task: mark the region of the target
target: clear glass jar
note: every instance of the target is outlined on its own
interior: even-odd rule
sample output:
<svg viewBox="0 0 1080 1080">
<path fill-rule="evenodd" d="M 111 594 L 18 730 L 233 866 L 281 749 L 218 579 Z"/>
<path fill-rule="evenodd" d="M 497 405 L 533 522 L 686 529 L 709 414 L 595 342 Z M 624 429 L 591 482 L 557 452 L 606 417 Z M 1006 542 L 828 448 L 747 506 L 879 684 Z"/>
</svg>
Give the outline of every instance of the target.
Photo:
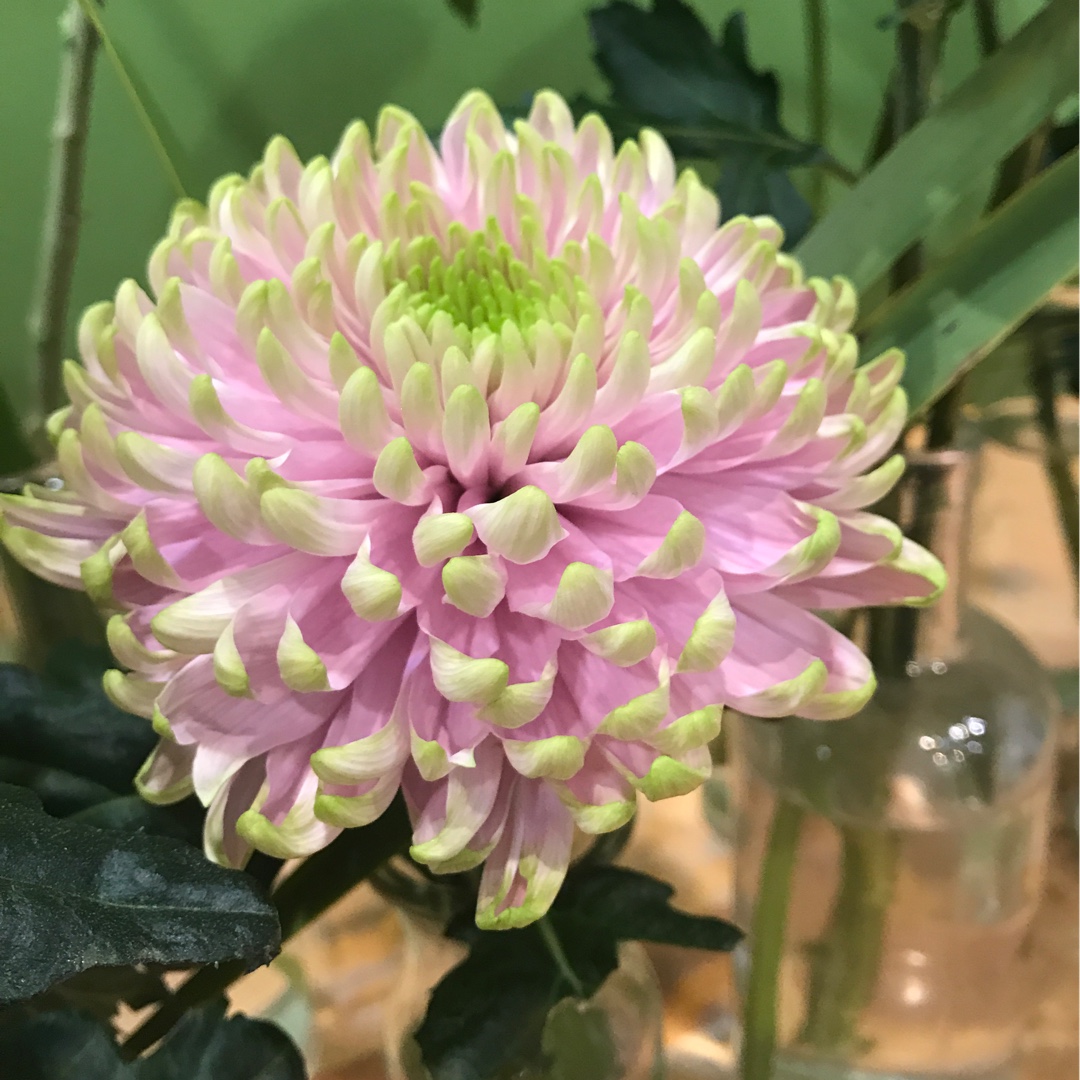
<svg viewBox="0 0 1080 1080">
<path fill-rule="evenodd" d="M 767 1073 L 746 1068 L 766 1017 L 775 1016 L 776 1055 L 771 1075 L 779 1080 L 1003 1080 L 1009 1076 L 1024 1013 L 1023 945 L 1039 899 L 1044 874 L 1055 743 L 1053 686 L 1031 653 L 1004 627 L 964 604 L 966 456 L 952 451 L 917 461 L 913 471 L 933 496 L 933 547 L 949 568 L 953 583 L 938 606 L 893 627 L 893 635 L 912 634 L 908 661 L 879 667 L 879 692 L 856 718 L 828 723 L 792 719 L 776 722 L 739 717 L 730 729 L 736 772 L 737 835 L 736 920 L 751 931 L 738 961 L 746 1005 L 744 1071 L 749 1077 Z M 773 968 L 776 1002 L 772 1002 L 768 967 Z"/>
</svg>

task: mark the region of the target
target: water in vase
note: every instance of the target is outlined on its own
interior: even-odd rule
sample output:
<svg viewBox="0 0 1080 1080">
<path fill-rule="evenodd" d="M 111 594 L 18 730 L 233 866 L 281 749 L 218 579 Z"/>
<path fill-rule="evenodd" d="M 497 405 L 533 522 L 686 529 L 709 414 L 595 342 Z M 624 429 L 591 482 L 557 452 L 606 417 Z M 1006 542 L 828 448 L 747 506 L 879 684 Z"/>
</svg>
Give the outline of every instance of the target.
<svg viewBox="0 0 1080 1080">
<path fill-rule="evenodd" d="M 1029 996 L 1017 965 L 1038 899 L 1049 785 L 1035 785 L 1002 804 L 957 811 L 948 821 L 875 823 L 845 821 L 843 834 L 832 822 L 806 807 L 795 869 L 780 992 L 780 1039 L 783 1050 L 776 1080 L 919 1078 L 923 1080 L 1005 1080 Z M 879 903 L 870 903 L 837 933 L 831 930 L 831 916 L 842 897 L 845 865 L 849 890 L 884 890 Z M 742 860 L 759 863 L 770 814 L 753 814 L 757 834 L 742 837 Z M 776 797 L 760 779 L 747 795 L 764 810 Z"/>
</svg>

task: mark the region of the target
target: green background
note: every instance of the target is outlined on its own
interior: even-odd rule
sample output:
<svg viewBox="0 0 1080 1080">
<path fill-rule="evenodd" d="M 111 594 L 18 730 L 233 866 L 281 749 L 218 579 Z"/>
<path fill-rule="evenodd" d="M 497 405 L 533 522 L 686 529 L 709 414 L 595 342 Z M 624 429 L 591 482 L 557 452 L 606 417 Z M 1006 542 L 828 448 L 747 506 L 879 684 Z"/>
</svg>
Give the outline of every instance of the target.
<svg viewBox="0 0 1080 1080">
<path fill-rule="evenodd" d="M 358 116 L 372 121 L 385 101 L 408 107 L 427 125 L 436 127 L 463 91 L 478 86 L 506 105 L 545 85 L 569 95 L 584 90 L 602 94 L 603 85 L 591 62 L 586 17 L 590 0 L 485 0 L 478 29 L 464 27 L 441 0 L 107 0 L 104 23 L 176 139 L 179 170 L 189 193 L 201 198 L 217 175 L 249 168 L 272 133 L 284 132 L 304 157 L 330 151 L 348 120 Z M 25 417 L 32 421 L 34 382 L 25 323 L 36 267 L 58 67 L 61 0 L 4 0 L 0 44 L 0 379 Z M 146 256 L 165 227 L 173 194 L 114 72 L 101 55 L 95 88 L 81 244 L 76 274 L 71 323 L 86 304 L 111 295 L 123 277 L 142 278 Z M 863 160 L 891 63 L 892 35 L 874 25 L 892 7 L 891 0 L 832 0 L 830 11 L 833 117 L 832 152 L 853 169 Z M 805 135 L 802 5 L 798 0 L 699 0 L 694 5 L 713 28 L 734 8 L 746 9 L 753 62 L 780 72 L 785 122 Z M 976 61 L 970 13 L 961 11 L 951 35 L 941 82 L 943 90 L 961 78 Z M 1002 25 L 1007 34 L 1041 5 L 1037 0 L 1002 0 Z"/>
</svg>

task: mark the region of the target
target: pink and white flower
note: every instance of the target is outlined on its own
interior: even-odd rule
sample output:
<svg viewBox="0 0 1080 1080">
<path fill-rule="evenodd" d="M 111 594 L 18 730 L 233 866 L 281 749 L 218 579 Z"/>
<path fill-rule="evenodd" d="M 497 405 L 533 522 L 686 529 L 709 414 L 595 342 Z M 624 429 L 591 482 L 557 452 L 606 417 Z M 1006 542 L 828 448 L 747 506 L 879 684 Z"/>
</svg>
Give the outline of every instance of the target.
<svg viewBox="0 0 1080 1080">
<path fill-rule="evenodd" d="M 194 791 L 207 806 L 206 849 L 215 860 L 241 865 L 254 847 L 284 858 L 314 853 L 345 828 L 372 822 L 402 790 L 414 824 L 413 856 L 441 872 L 485 864 L 477 921 L 486 928 L 524 925 L 547 910 L 566 871 L 574 828 L 601 834 L 630 819 L 638 792 L 653 800 L 688 792 L 706 777 L 723 704 L 760 716 L 842 717 L 859 709 L 875 688 L 866 657 L 809 609 L 931 601 L 943 583 L 938 562 L 866 509 L 899 478 L 901 458 L 886 459 L 907 415 L 896 352 L 856 368 L 855 295 L 844 281 L 805 280 L 771 218 L 719 220 L 718 202 L 690 171 L 677 176 L 667 145 L 652 131 L 618 149 L 595 115 L 576 125 L 561 98 L 544 92 L 511 134 L 486 96 L 473 93 L 450 116 L 437 151 L 408 113 L 384 109 L 373 141 L 363 123 L 350 126 L 333 158 L 301 163 L 285 139 L 274 139 L 250 176 L 219 180 L 205 206 L 183 201 L 149 263 L 150 295 L 131 280 L 84 316 L 66 383 L 72 404 L 51 420 L 65 487 L 5 500 L 3 541 L 18 560 L 50 581 L 85 590 L 112 611 L 108 637 L 120 666 L 105 682 L 119 706 L 150 718 L 163 738 L 137 780 L 146 798 L 167 802 Z"/>
</svg>

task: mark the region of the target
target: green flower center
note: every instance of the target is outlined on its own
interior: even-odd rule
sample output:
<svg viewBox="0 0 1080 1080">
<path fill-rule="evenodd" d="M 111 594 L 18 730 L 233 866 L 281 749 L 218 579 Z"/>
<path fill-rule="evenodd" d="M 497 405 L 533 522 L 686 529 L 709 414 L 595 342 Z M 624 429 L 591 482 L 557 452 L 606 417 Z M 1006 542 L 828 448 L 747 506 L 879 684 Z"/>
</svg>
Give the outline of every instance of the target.
<svg viewBox="0 0 1080 1080">
<path fill-rule="evenodd" d="M 473 331 L 498 333 L 508 320 L 523 330 L 541 319 L 550 319 L 561 304 L 552 300 L 568 290 L 571 299 L 575 291 L 572 276 L 564 269 L 559 275 L 560 261 L 542 258 L 539 275 L 528 266 L 504 239 L 481 232 L 470 232 L 456 222 L 444 247 L 433 236 L 418 237 L 404 246 L 395 240 L 384 258 L 384 276 L 388 293 L 404 283 L 407 308 L 425 330 L 437 311 L 447 313 L 455 324 Z"/>
</svg>

